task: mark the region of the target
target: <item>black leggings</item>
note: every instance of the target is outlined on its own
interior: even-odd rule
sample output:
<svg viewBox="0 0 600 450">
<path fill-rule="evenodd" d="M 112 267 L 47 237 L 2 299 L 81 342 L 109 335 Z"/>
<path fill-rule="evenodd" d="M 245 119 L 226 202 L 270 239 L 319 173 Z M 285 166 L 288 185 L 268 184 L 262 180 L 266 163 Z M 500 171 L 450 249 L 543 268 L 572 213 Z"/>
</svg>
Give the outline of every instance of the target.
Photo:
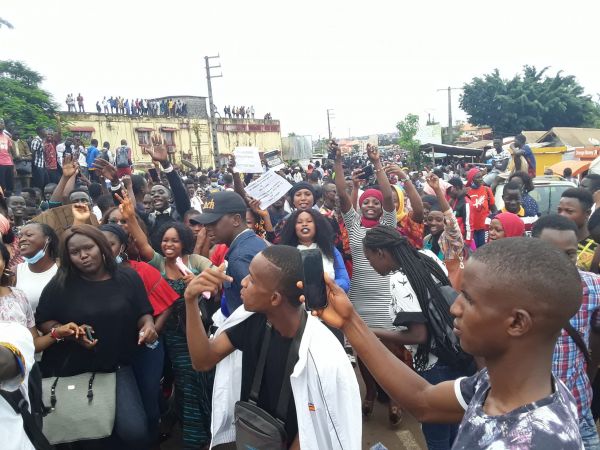
<svg viewBox="0 0 600 450">
<path fill-rule="evenodd" d="M 14 189 L 14 165 L 8 166 L 0 166 L 0 185 L 4 191 L 5 196 L 7 192 L 12 193 Z"/>
</svg>

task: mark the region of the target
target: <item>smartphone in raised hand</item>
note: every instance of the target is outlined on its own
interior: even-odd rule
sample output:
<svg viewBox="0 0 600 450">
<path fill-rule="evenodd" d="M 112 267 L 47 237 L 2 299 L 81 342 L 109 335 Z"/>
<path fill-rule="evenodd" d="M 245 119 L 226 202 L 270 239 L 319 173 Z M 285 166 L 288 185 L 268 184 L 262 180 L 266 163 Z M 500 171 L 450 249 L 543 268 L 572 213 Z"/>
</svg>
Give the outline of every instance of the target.
<svg viewBox="0 0 600 450">
<path fill-rule="evenodd" d="M 327 305 L 327 296 L 323 270 L 322 254 L 320 250 L 316 249 L 309 249 L 301 252 L 303 262 L 304 276 L 303 286 L 305 301 L 305 306 L 307 310 L 316 310 L 325 308 Z"/>
<path fill-rule="evenodd" d="M 328 149 L 328 156 L 327 156 L 329 160 L 335 160 L 337 155 L 337 151 L 339 147 L 336 141 L 332 139 L 329 144 Z"/>
</svg>

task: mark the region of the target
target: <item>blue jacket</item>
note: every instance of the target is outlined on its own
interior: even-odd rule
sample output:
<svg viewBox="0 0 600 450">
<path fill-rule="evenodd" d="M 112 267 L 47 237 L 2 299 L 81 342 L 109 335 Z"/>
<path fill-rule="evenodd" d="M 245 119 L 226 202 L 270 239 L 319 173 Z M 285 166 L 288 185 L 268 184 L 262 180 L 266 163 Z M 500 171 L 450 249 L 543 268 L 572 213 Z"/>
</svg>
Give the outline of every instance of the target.
<svg viewBox="0 0 600 450">
<path fill-rule="evenodd" d="M 350 281 L 344 261 L 342 255 L 336 247 L 334 247 L 334 261 L 335 281 L 337 285 L 341 288 L 347 293 L 350 288 Z"/>
<path fill-rule="evenodd" d="M 233 283 L 225 282 L 223 286 L 224 294 L 221 300 L 221 311 L 227 317 L 241 305 L 242 301 L 240 296 L 241 288 L 241 282 L 249 273 L 249 266 L 254 256 L 263 250 L 267 247 L 267 243 L 255 234 L 252 230 L 248 229 L 237 236 L 232 243 L 225 257 L 228 263 L 226 274 L 233 278 Z"/>
</svg>

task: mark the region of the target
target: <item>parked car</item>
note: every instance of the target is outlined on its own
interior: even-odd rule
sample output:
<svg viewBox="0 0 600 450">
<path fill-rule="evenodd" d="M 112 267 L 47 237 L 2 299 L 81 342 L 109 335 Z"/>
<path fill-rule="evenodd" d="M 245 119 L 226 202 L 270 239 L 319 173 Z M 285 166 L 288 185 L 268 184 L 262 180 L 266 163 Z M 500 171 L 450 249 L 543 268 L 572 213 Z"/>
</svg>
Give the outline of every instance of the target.
<svg viewBox="0 0 600 450">
<path fill-rule="evenodd" d="M 567 189 L 577 187 L 574 183 L 565 180 L 560 177 L 552 176 L 541 176 L 533 179 L 534 190 L 528 194 L 538 203 L 540 215 L 544 215 L 556 213 L 559 202 L 563 192 Z M 502 209 L 504 205 L 502 198 L 504 183 L 496 187 L 495 200 L 498 210 Z"/>
</svg>

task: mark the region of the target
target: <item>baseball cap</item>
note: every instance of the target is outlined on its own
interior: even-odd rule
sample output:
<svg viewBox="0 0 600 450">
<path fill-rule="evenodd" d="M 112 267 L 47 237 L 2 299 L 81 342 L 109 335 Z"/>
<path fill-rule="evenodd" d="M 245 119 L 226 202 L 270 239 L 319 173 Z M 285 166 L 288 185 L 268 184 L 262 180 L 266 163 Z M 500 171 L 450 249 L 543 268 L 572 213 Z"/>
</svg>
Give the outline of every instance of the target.
<svg viewBox="0 0 600 450">
<path fill-rule="evenodd" d="M 235 192 L 227 191 L 221 191 L 212 194 L 202 207 L 203 213 L 193 217 L 193 221 L 200 224 L 210 224 L 215 222 L 222 218 L 225 215 L 235 213 L 244 214 L 247 208 L 246 204 L 241 196 Z"/>
<path fill-rule="evenodd" d="M 190 215 L 188 219 L 190 223 L 199 224 L 203 224 L 200 217 L 201 217 L 201 213 L 195 213 L 191 215 Z"/>
</svg>

